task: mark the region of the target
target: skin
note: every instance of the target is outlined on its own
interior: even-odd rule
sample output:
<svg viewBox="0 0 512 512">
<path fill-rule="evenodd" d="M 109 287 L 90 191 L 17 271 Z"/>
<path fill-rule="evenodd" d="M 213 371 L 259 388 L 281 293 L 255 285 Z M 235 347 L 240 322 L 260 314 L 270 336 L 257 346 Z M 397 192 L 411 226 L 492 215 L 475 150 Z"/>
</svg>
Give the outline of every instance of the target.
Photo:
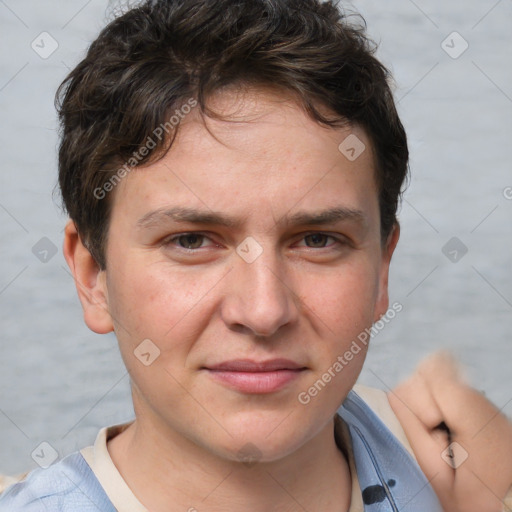
<svg viewBox="0 0 512 512">
<path fill-rule="evenodd" d="M 107 269 L 101 271 L 80 239 L 72 220 L 66 225 L 64 253 L 75 278 L 87 325 L 97 333 L 115 332 L 131 379 L 136 421 L 107 445 L 116 467 L 141 503 L 152 512 L 197 511 L 337 511 L 349 508 L 351 479 L 346 459 L 333 441 L 333 415 L 358 377 L 366 355 L 364 349 L 306 406 L 297 399 L 345 352 L 355 338 L 388 310 L 388 267 L 400 233 L 397 225 L 383 245 L 380 236 L 380 221 L 370 140 L 359 127 L 324 128 L 309 118 L 290 100 L 267 91 L 224 92 L 210 104 L 231 122 L 207 119 L 207 126 L 193 112 L 183 120 L 172 150 L 160 162 L 132 171 L 112 193 L 113 207 L 106 251 Z M 501 500 L 512 481 L 512 426 L 487 400 L 460 380 L 451 363 L 442 358 L 425 363 L 410 379 L 388 394 L 390 403 L 399 419 L 421 465 L 447 512 L 501 511 Z M 278 357 L 290 358 L 307 368 L 298 378 L 276 393 L 247 395 L 219 384 L 202 367 L 237 358 L 264 360 Z M 149 213 L 178 206 L 222 214 L 238 221 L 232 226 L 157 218 L 140 226 Z M 360 217 L 322 224 L 284 223 L 298 212 L 317 213 L 333 207 L 360 211 Z M 454 471 L 438 455 L 450 444 L 446 434 L 436 428 L 443 421 L 451 429 L 451 441 L 457 441 L 471 454 L 469 460 Z M 339 152 L 338 145 L 352 132 L 366 145 L 366 150 L 352 163 Z M 161 354 L 147 367 L 133 353 L 144 339 L 151 339 Z M 247 263 L 235 252 L 250 235 L 264 251 L 253 263 Z M 242 463 L 238 452 L 249 445 L 257 461 L 253 464 Z M 206 238 L 178 238 L 189 232 L 204 234 Z M 324 233 L 335 238 L 310 238 L 311 233 Z M 192 251 L 179 247 L 192 241 Z M 485 424 L 482 434 L 474 433 Z"/>
<path fill-rule="evenodd" d="M 508 490 L 512 490 L 512 423 L 481 394 L 468 385 L 454 361 L 447 353 L 437 353 L 424 360 L 413 375 L 389 394 L 389 402 L 403 427 L 423 471 L 431 482 L 445 510 L 452 512 L 498 512 L 510 510 L 511 500 L 504 508 L 504 499 Z M 460 447 L 453 449 L 455 461 L 452 467 L 440 456 L 452 442 Z M 444 429 L 435 428 L 442 422 L 449 428 L 450 434 Z"/>
<path fill-rule="evenodd" d="M 291 100 L 267 91 L 224 92 L 210 104 L 231 122 L 208 119 L 206 124 L 192 113 L 183 122 L 171 151 L 160 161 L 131 172 L 115 190 L 106 252 L 107 268 L 101 272 L 81 242 L 72 222 L 67 225 L 64 252 L 76 281 L 87 325 L 96 333 L 115 331 L 126 367 L 130 371 L 136 422 L 107 445 L 114 462 L 137 498 L 152 512 L 182 510 L 236 511 L 303 510 L 323 512 L 349 509 L 351 480 L 347 462 L 335 443 L 333 416 L 358 377 L 366 354 L 364 349 L 307 405 L 300 404 L 297 394 L 308 389 L 388 307 L 388 269 L 399 234 L 397 226 L 382 245 L 373 155 L 367 135 L 358 127 L 324 128 L 310 118 Z M 239 358 L 265 360 L 279 357 L 294 360 L 306 368 L 294 381 L 274 393 L 248 395 L 219 384 L 201 367 Z M 137 224 L 151 212 L 178 206 L 216 212 L 237 220 L 233 226 L 161 219 L 143 227 Z M 299 212 L 316 214 L 330 208 L 342 208 L 359 213 L 327 224 L 292 222 L 291 217 Z M 353 132 L 368 148 L 352 163 L 340 153 L 338 145 Z M 151 339 L 161 355 L 148 367 L 133 355 L 143 339 Z M 237 247 L 250 235 L 264 251 L 253 263 L 247 263 L 236 252 Z M 184 242 L 175 236 L 192 232 L 207 234 L 191 252 L 180 247 Z M 258 463 L 250 466 L 240 461 L 239 450 L 249 444 L 257 449 Z M 311 233 L 327 234 L 311 240 Z"/>
</svg>

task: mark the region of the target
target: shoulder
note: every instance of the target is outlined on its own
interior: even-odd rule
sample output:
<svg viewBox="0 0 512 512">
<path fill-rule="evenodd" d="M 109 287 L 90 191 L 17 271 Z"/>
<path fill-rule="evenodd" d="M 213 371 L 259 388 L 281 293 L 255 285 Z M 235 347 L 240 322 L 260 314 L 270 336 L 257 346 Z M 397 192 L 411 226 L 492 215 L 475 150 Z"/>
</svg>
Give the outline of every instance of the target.
<svg viewBox="0 0 512 512">
<path fill-rule="evenodd" d="M 357 474 L 358 485 L 362 492 L 363 501 L 368 504 L 385 501 L 388 506 L 394 509 L 393 504 L 399 508 L 406 507 L 417 512 L 441 512 L 441 506 L 425 475 L 416 461 L 400 423 L 391 408 L 386 393 L 382 391 L 357 385 L 348 395 L 338 412 L 348 428 L 349 436 L 343 438 L 350 458 L 351 452 Z"/>
<path fill-rule="evenodd" d="M 80 453 L 74 453 L 46 469 L 36 469 L 29 473 L 26 478 L 8 487 L 0 496 L 0 512 L 39 512 L 43 510 L 50 512 L 62 512 L 73 511 L 96 512 L 100 510 L 107 512 L 115 512 L 114 508 L 94 475 Z"/>
<path fill-rule="evenodd" d="M 10 475 L 1 475 L 0 473 L 0 495 L 9 487 L 14 484 L 24 479 L 28 475 L 28 471 L 27 473 L 24 473 L 12 476 Z"/>
<path fill-rule="evenodd" d="M 416 460 L 416 458 L 403 427 L 391 406 L 388 395 L 385 391 L 379 389 L 356 384 L 353 390 L 368 406 L 388 429 L 400 442 L 410 455 Z"/>
</svg>

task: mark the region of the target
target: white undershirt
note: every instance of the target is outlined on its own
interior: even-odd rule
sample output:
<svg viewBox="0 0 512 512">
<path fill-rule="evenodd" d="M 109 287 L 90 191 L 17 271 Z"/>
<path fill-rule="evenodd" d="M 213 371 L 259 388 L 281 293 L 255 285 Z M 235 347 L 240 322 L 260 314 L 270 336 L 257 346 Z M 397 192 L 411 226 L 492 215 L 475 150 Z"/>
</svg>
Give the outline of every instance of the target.
<svg viewBox="0 0 512 512">
<path fill-rule="evenodd" d="M 82 455 L 90 467 L 112 503 L 118 512 L 149 512 L 138 500 L 122 477 L 112 460 L 107 448 L 108 441 L 125 430 L 132 422 L 123 424 L 106 427 L 100 430 L 94 444 L 81 450 Z M 414 456 L 400 424 L 390 408 L 385 392 L 378 390 L 357 385 L 354 389 L 357 393 L 372 409 L 404 445 L 407 450 Z M 348 451 L 348 459 L 352 482 L 352 492 L 350 508 L 348 512 L 365 512 L 349 439 L 348 429 L 341 423 L 337 423 L 336 435 L 342 440 Z"/>
</svg>

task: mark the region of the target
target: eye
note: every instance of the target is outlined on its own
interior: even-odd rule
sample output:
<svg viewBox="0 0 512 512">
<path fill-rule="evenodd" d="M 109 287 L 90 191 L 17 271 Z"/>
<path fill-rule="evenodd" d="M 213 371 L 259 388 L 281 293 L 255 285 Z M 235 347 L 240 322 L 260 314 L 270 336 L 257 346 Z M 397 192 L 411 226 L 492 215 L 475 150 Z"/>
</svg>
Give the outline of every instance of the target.
<svg viewBox="0 0 512 512">
<path fill-rule="evenodd" d="M 202 234 L 198 233 L 185 233 L 170 238 L 165 241 L 165 245 L 174 245 L 180 248 L 188 250 L 194 250 L 199 249 L 205 246 L 205 242 L 210 241 L 209 238 Z"/>
<path fill-rule="evenodd" d="M 301 239 L 305 242 L 305 246 L 311 248 L 325 248 L 335 244 L 342 244 L 342 241 L 330 235 L 323 233 L 314 233 L 305 236 Z M 327 243 L 331 240 L 334 243 Z"/>
</svg>

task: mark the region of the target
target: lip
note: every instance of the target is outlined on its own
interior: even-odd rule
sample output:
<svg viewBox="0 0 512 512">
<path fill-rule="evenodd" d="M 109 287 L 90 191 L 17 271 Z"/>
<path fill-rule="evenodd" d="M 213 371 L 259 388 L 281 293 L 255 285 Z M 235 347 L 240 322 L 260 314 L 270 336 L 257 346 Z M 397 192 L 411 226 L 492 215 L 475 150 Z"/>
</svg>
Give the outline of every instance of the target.
<svg viewBox="0 0 512 512">
<path fill-rule="evenodd" d="M 240 359 L 228 361 L 206 367 L 208 370 L 217 371 L 250 372 L 268 372 L 280 370 L 298 370 L 305 367 L 291 360 L 280 358 L 260 362 L 247 359 Z"/>
<path fill-rule="evenodd" d="M 241 359 L 224 362 L 211 366 L 205 368 L 214 380 L 228 387 L 244 393 L 257 394 L 272 393 L 284 388 L 290 383 L 298 378 L 302 372 L 308 368 L 286 359 L 276 359 L 265 361 L 254 361 L 245 359 Z"/>
</svg>

